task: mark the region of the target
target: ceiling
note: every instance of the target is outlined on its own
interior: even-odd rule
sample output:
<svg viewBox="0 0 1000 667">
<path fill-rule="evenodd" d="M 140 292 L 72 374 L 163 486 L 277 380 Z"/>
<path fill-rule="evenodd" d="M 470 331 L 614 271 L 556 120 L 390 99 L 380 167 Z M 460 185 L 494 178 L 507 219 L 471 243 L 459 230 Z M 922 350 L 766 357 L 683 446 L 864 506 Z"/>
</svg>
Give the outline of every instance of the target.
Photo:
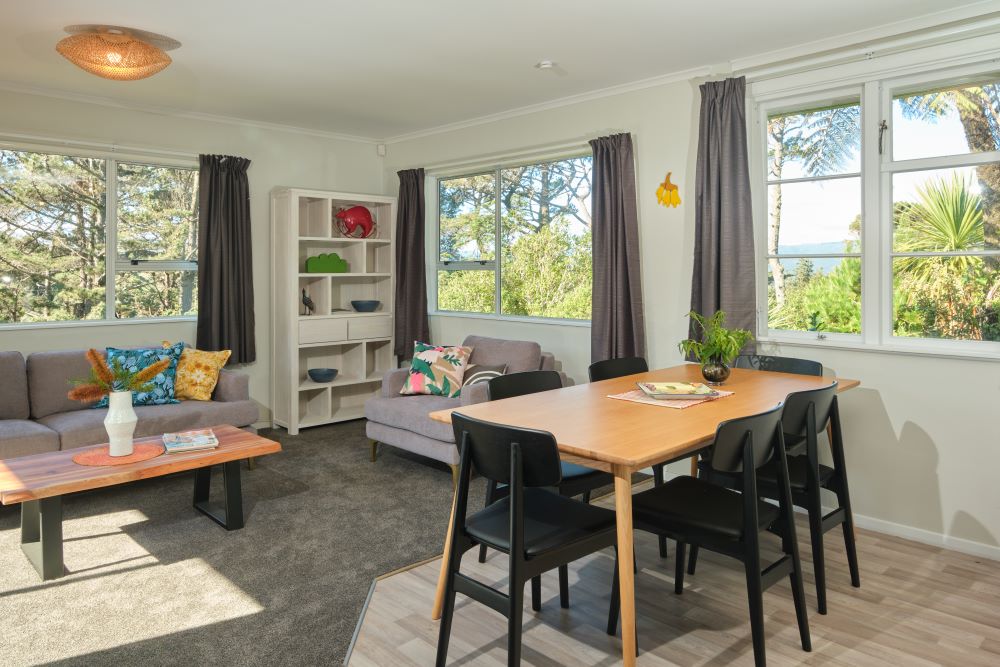
<svg viewBox="0 0 1000 667">
<path fill-rule="evenodd" d="M 0 15 L 0 87 L 34 88 L 107 99 L 127 105 L 219 115 L 382 139 L 667 74 L 729 61 L 972 4 L 965 0 L 722 0 L 687 2 L 656 0 L 365 0 L 350 2 L 311 0 L 174 0 L 167 2 L 137 2 L 133 0 L 46 0 L 42 2 L 4 2 Z M 158 75 L 135 83 L 102 80 L 71 65 L 53 50 L 66 25 L 107 22 L 168 35 L 183 44 L 170 54 L 175 63 Z M 558 67 L 544 72 L 532 66 L 543 58 L 558 62 Z"/>
</svg>

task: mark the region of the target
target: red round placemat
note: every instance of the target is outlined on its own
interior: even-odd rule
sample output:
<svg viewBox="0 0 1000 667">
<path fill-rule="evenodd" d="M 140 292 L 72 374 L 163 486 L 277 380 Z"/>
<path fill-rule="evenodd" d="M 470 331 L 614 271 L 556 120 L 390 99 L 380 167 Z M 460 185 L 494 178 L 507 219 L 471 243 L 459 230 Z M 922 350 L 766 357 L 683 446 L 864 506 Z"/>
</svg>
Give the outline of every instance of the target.
<svg viewBox="0 0 1000 667">
<path fill-rule="evenodd" d="M 144 443 L 135 444 L 133 454 L 126 456 L 109 456 L 109 446 L 105 445 L 90 449 L 73 456 L 72 460 L 79 465 L 92 466 L 107 466 L 120 465 L 142 461 L 154 458 L 162 454 L 166 450 L 161 443 Z"/>
</svg>

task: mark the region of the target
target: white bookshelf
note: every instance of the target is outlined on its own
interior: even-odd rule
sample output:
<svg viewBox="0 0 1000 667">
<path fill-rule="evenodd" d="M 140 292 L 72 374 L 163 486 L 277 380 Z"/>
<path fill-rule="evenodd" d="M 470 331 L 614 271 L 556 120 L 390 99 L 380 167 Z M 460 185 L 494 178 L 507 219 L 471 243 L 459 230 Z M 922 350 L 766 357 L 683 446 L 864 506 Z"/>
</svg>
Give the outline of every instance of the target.
<svg viewBox="0 0 1000 667">
<path fill-rule="evenodd" d="M 394 197 L 278 187 L 271 196 L 272 256 L 272 425 L 285 427 L 292 436 L 305 428 L 363 417 L 364 401 L 378 392 L 384 372 L 394 366 L 393 343 L 394 248 L 393 239 L 397 203 Z M 372 237 L 364 239 L 342 237 L 334 222 L 334 213 L 358 204 L 369 209 L 377 225 Z M 349 263 L 348 273 L 308 273 L 304 266 L 309 257 L 334 251 Z M 306 375 L 309 368 L 337 368 L 340 372 L 332 382 L 316 383 Z M 374 299 L 382 302 L 377 311 L 370 313 L 354 312 L 351 300 Z M 308 316 L 301 297 L 304 288 L 317 308 Z"/>
</svg>

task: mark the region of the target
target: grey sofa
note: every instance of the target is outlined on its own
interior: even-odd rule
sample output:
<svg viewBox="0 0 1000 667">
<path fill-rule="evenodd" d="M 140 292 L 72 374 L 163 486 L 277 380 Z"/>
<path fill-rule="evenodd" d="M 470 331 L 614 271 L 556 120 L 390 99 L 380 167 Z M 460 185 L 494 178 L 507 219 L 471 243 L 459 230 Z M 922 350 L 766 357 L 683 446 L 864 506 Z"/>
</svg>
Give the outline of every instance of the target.
<svg viewBox="0 0 1000 667">
<path fill-rule="evenodd" d="M 90 367 L 83 350 L 32 353 L 26 361 L 20 352 L 0 352 L 0 459 L 84 446 L 106 442 L 107 436 L 103 423 L 108 409 L 95 409 L 67 397 L 71 379 L 86 378 Z M 176 404 L 134 407 L 138 420 L 135 435 L 140 437 L 227 423 L 242 428 L 251 428 L 258 418 L 259 411 L 256 403 L 249 398 L 249 378 L 245 374 L 223 369 L 211 401 L 182 401 Z"/>
<path fill-rule="evenodd" d="M 380 395 L 368 400 L 365 405 L 366 433 L 371 442 L 373 462 L 376 457 L 378 443 L 390 445 L 443 462 L 457 470 L 459 455 L 450 425 L 433 421 L 428 416 L 429 412 L 487 401 L 487 383 L 479 383 L 463 388 L 459 397 L 451 398 L 427 395 L 411 396 L 399 395 L 409 369 L 400 368 L 388 371 L 383 378 Z M 555 370 L 555 360 L 551 354 L 543 352 L 536 342 L 506 340 L 477 336 L 468 336 L 461 345 L 473 348 L 469 364 L 507 365 L 507 374 L 535 370 Z M 568 383 L 564 375 L 564 385 Z"/>
</svg>

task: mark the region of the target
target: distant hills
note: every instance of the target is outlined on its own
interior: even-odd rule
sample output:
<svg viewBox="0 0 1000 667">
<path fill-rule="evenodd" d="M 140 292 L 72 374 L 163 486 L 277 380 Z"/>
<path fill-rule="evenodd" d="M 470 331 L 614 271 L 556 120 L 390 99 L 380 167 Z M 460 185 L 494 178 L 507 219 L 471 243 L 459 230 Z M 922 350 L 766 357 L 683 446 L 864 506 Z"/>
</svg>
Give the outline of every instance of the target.
<svg viewBox="0 0 1000 667">
<path fill-rule="evenodd" d="M 845 253 L 845 241 L 807 244 L 789 245 L 779 245 L 779 254 L 792 254 L 799 255 Z M 835 258 L 812 258 L 811 260 L 815 269 L 824 273 L 828 273 L 842 260 Z M 786 273 L 794 272 L 800 258 L 780 260 Z"/>
</svg>

